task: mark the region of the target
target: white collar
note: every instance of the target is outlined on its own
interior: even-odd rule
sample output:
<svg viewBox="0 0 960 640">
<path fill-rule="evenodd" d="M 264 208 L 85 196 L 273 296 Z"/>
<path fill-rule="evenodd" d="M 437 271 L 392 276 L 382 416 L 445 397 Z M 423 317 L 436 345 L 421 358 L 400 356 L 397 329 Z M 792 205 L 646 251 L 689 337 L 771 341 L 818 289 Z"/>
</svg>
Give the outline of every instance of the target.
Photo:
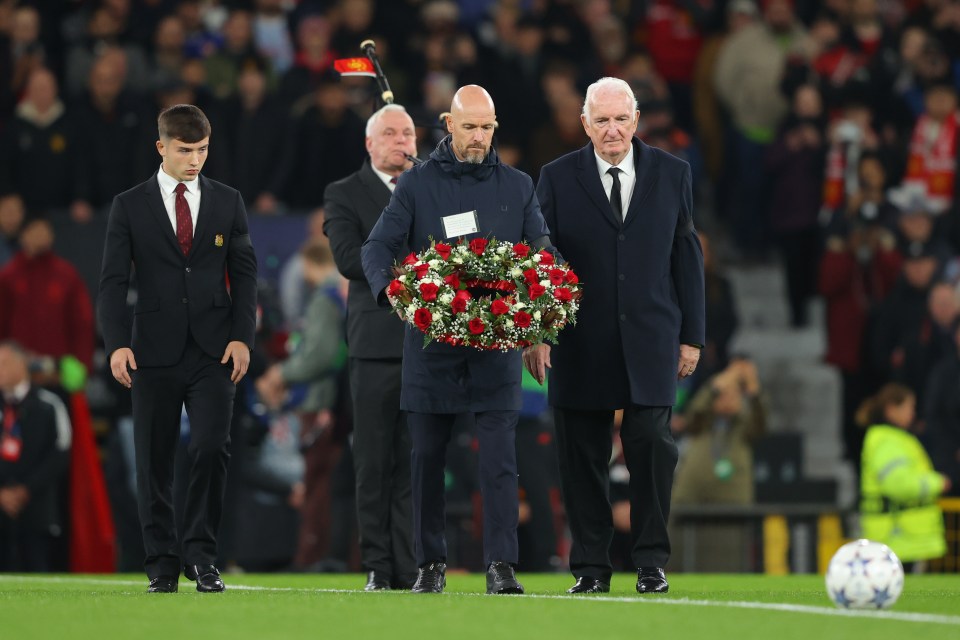
<svg viewBox="0 0 960 640">
<path fill-rule="evenodd" d="M 376 175 L 383 181 L 387 188 L 392 190 L 392 186 L 396 186 L 391 184 L 391 180 L 394 179 L 394 176 L 380 170 L 374 166 L 371 161 L 371 167 Z"/>
<path fill-rule="evenodd" d="M 632 140 L 629 149 L 626 155 L 617 166 L 623 173 L 633 176 L 635 172 L 635 167 L 633 159 L 634 155 Z M 596 152 L 596 148 L 594 148 L 594 153 L 597 163 L 598 171 L 602 177 L 613 165 L 605 160 Z"/>
<path fill-rule="evenodd" d="M 3 394 L 4 399 L 9 402 L 19 403 L 23 401 L 26 396 L 29 392 L 31 385 L 29 380 L 24 380 L 13 388 L 12 392 Z"/>
<path fill-rule="evenodd" d="M 171 194 L 175 192 L 177 186 L 180 182 L 165 172 L 162 165 L 162 163 L 157 175 L 159 184 L 163 195 Z M 195 180 L 182 182 L 186 185 L 187 191 L 192 195 L 198 195 L 200 190 L 199 183 L 199 175 Z"/>
</svg>

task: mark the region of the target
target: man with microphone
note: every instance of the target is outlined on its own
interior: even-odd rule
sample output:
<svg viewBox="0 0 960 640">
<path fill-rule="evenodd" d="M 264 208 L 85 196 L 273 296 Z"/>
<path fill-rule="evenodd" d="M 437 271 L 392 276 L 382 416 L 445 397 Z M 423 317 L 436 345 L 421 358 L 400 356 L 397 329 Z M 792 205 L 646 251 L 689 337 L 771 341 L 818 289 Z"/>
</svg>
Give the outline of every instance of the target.
<svg viewBox="0 0 960 640">
<path fill-rule="evenodd" d="M 411 503 L 410 442 L 404 413 L 400 409 L 401 360 L 403 348 L 403 323 L 396 315 L 384 312 L 370 295 L 370 287 L 361 265 L 361 247 L 389 201 L 399 175 L 411 166 L 416 147 L 414 122 L 401 105 L 388 104 L 370 116 L 366 126 L 366 147 L 369 157 L 357 172 L 328 186 L 324 195 L 325 220 L 324 231 L 330 240 L 338 270 L 349 280 L 347 327 L 350 384 L 353 400 L 353 449 L 356 479 L 356 493 L 362 565 L 368 573 L 365 590 L 410 589 L 416 577 L 417 569 L 413 554 Z"/>
</svg>

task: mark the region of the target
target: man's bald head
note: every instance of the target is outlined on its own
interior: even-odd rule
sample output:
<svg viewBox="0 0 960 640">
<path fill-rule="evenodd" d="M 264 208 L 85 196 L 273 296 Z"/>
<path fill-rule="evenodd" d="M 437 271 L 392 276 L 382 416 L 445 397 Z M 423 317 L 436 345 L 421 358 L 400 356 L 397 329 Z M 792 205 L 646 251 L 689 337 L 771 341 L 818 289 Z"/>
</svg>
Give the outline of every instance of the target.
<svg viewBox="0 0 960 640">
<path fill-rule="evenodd" d="M 459 160 L 475 164 L 481 164 L 489 152 L 492 142 L 493 133 L 497 125 L 493 99 L 485 89 L 477 85 L 466 85 L 457 91 L 452 101 L 450 114 L 446 118 L 448 130 L 452 137 L 453 150 Z"/>
<path fill-rule="evenodd" d="M 495 108 L 492 97 L 484 88 L 477 85 L 466 85 L 458 90 L 454 96 L 451 105 L 451 114 L 463 116 L 465 114 L 495 115 Z"/>
</svg>

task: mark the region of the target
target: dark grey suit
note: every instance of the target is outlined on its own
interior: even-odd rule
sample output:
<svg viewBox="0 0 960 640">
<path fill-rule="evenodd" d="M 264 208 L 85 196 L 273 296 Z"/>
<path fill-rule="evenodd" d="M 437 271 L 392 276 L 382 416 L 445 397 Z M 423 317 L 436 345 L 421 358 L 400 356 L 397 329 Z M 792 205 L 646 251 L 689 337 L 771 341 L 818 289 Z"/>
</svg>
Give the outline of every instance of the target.
<svg viewBox="0 0 960 640">
<path fill-rule="evenodd" d="M 404 584 L 415 579 L 417 569 L 413 554 L 411 503 L 410 442 L 404 413 L 400 409 L 401 360 L 404 334 L 403 324 L 395 314 L 378 306 L 372 295 L 361 265 L 360 249 L 390 198 L 391 192 L 372 168 L 369 158 L 357 172 L 328 186 L 325 192 L 325 233 L 329 237 L 339 271 L 349 279 L 347 334 L 354 415 L 353 447 L 362 563 L 365 569 L 392 576 L 394 584 Z"/>
</svg>

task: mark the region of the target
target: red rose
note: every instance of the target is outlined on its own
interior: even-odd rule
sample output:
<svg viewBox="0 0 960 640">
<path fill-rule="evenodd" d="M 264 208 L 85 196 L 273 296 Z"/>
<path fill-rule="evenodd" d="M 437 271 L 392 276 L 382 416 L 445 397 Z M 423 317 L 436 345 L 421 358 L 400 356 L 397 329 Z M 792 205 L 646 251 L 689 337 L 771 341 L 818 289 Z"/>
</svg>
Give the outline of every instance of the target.
<svg viewBox="0 0 960 640">
<path fill-rule="evenodd" d="M 490 310 L 493 315 L 498 316 L 503 315 L 509 312 L 509 305 L 505 303 L 502 299 L 498 299 L 493 301 L 491 305 Z"/>
<path fill-rule="evenodd" d="M 524 258 L 528 256 L 531 248 L 527 245 L 522 243 L 518 243 L 513 245 L 513 252 L 516 257 L 520 258 Z"/>
<path fill-rule="evenodd" d="M 519 311 L 514 314 L 513 318 L 515 325 L 519 328 L 524 329 L 529 327 L 531 323 L 532 317 L 531 315 L 523 311 Z"/>
<path fill-rule="evenodd" d="M 538 284 L 532 284 L 528 286 L 528 293 L 531 300 L 535 300 L 541 296 L 546 292 L 546 288 L 542 285 Z"/>
<path fill-rule="evenodd" d="M 572 294 L 570 290 L 566 288 L 558 288 L 553 292 L 553 296 L 559 301 L 563 303 L 568 302 L 572 299 Z"/>
<path fill-rule="evenodd" d="M 555 260 L 553 255 L 545 250 L 543 250 L 538 253 L 541 257 L 540 264 L 554 264 Z"/>
<path fill-rule="evenodd" d="M 411 266 L 417 262 L 417 256 L 413 253 L 411 253 L 406 256 L 402 262 L 403 265 Z"/>
<path fill-rule="evenodd" d="M 412 267 L 417 279 L 422 279 L 427 272 L 430 268 L 429 264 L 425 263 Z"/>
<path fill-rule="evenodd" d="M 415 325 L 422 331 L 426 332 L 432 321 L 432 314 L 428 309 L 420 308 L 415 311 L 414 320 Z"/>
<path fill-rule="evenodd" d="M 579 281 L 578 276 L 571 270 L 565 274 L 565 280 L 567 284 L 577 284 Z"/>
<path fill-rule="evenodd" d="M 459 289 L 460 283 L 458 274 L 455 272 L 448 275 L 444 278 L 444 282 L 452 288 L 455 289 Z"/>
<path fill-rule="evenodd" d="M 525 280 L 528 285 L 532 285 L 539 282 L 539 275 L 536 269 L 530 269 L 523 271 L 523 275 Z"/>
<path fill-rule="evenodd" d="M 388 296 L 392 297 L 396 297 L 402 293 L 405 289 L 404 284 L 400 281 L 396 279 L 393 279 L 388 286 L 387 291 Z"/>
<path fill-rule="evenodd" d="M 485 329 L 485 326 L 483 322 L 480 318 L 472 318 L 468 324 L 468 328 L 471 334 L 475 335 L 479 335 L 483 333 Z"/>
<path fill-rule="evenodd" d="M 455 297 L 451 303 L 451 309 L 455 314 L 460 313 L 466 311 L 468 300 L 467 298 L 459 297 Z"/>
<path fill-rule="evenodd" d="M 560 285 L 564 283 L 564 279 L 565 273 L 562 269 L 555 269 L 550 270 L 548 274 L 550 281 L 552 285 L 556 286 Z"/>
<path fill-rule="evenodd" d="M 420 285 L 419 288 L 422 298 L 426 302 L 431 302 L 436 300 L 439 287 L 435 284 L 427 282 Z"/>
<path fill-rule="evenodd" d="M 445 260 L 447 260 L 451 252 L 452 248 L 449 244 L 441 243 L 436 243 L 434 248 L 439 255 Z"/>
<path fill-rule="evenodd" d="M 469 250 L 477 255 L 482 255 L 486 248 L 488 243 L 488 240 L 484 238 L 476 238 L 471 240 L 469 244 Z"/>
</svg>

